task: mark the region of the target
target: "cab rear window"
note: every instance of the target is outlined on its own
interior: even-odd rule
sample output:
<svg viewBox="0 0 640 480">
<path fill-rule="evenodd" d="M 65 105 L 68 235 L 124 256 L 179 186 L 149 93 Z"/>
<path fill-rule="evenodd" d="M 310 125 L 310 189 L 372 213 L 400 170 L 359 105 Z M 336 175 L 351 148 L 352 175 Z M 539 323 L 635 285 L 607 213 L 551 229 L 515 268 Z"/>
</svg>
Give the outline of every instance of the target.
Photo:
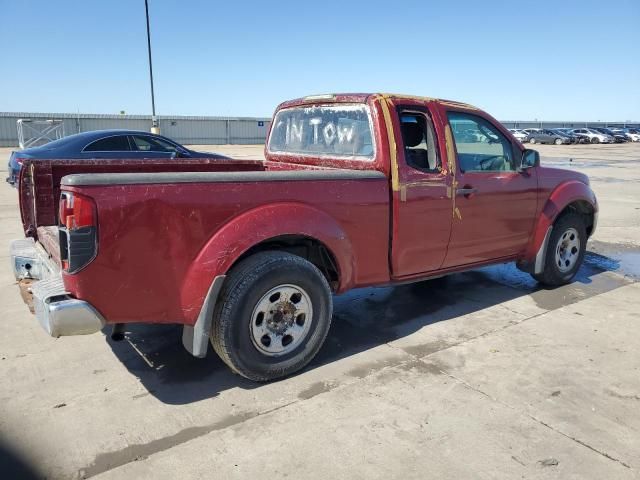
<svg viewBox="0 0 640 480">
<path fill-rule="evenodd" d="M 333 105 L 289 108 L 278 111 L 274 119 L 268 146 L 268 152 L 293 155 L 364 159 L 369 160 L 374 159 L 375 149 L 372 133 L 370 113 L 366 105 L 337 104 Z"/>
</svg>

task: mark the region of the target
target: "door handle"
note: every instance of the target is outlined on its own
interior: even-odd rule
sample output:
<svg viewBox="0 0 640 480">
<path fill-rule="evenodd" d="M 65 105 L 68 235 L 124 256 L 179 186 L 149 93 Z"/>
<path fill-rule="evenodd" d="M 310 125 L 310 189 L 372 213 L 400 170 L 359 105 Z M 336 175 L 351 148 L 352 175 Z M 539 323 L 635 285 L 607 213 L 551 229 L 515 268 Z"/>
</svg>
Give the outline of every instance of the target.
<svg viewBox="0 0 640 480">
<path fill-rule="evenodd" d="M 459 188 L 456 190 L 456 194 L 465 196 L 467 198 L 471 196 L 473 194 L 477 193 L 477 188 L 474 188 L 466 186 L 463 188 Z"/>
</svg>

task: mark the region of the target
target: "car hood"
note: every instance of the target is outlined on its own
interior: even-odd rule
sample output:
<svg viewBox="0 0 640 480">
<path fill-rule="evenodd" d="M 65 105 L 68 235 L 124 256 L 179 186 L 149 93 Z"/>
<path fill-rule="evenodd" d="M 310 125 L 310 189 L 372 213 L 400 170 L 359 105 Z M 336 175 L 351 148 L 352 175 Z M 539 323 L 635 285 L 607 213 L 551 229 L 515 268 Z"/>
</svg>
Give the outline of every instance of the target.
<svg viewBox="0 0 640 480">
<path fill-rule="evenodd" d="M 539 179 L 544 183 L 551 185 L 556 185 L 566 181 L 574 180 L 588 185 L 590 184 L 588 176 L 580 172 L 573 170 L 551 167 L 545 167 L 543 166 L 538 168 L 538 173 Z"/>
</svg>

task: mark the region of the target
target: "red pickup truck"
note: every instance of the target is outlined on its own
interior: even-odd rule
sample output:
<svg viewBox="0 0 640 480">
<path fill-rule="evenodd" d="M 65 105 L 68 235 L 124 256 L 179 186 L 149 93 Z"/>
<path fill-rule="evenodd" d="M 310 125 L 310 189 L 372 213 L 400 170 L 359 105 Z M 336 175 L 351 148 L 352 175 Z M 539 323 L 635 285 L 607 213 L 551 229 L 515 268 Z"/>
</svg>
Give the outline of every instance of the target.
<svg viewBox="0 0 640 480">
<path fill-rule="evenodd" d="M 273 380 L 301 369 L 318 353 L 328 332 L 332 315 L 332 294 L 359 287 L 417 281 L 511 260 L 542 283 L 553 286 L 571 282 L 582 262 L 588 237 L 595 231 L 598 207 L 587 177 L 579 173 L 540 166 L 538 153 L 524 148 L 498 121 L 479 109 L 459 102 L 401 95 L 347 94 L 311 96 L 283 103 L 276 109 L 265 150 L 266 160 L 201 159 L 145 160 L 26 160 L 20 179 L 20 207 L 26 238 L 12 243 L 12 261 L 17 279 L 31 297 L 38 320 L 52 337 L 96 332 L 111 324 L 120 335 L 124 324 L 134 322 L 183 324 L 183 345 L 195 356 L 204 357 L 210 340 L 216 353 L 238 374 L 257 381 Z"/>
</svg>

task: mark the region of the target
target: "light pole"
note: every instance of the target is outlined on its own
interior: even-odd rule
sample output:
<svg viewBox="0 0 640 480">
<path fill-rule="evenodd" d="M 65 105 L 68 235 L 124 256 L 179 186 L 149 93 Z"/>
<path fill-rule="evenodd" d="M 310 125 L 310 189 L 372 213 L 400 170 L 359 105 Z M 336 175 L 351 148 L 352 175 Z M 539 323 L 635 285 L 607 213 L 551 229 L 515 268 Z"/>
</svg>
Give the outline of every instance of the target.
<svg viewBox="0 0 640 480">
<path fill-rule="evenodd" d="M 149 64 L 150 83 L 151 91 L 152 115 L 152 120 L 151 133 L 159 134 L 160 132 L 158 121 L 156 114 L 155 107 L 154 86 L 153 79 L 152 58 L 151 51 L 150 28 L 148 6 L 148 0 L 145 0 L 146 27 L 147 31 L 148 60 Z"/>
</svg>

